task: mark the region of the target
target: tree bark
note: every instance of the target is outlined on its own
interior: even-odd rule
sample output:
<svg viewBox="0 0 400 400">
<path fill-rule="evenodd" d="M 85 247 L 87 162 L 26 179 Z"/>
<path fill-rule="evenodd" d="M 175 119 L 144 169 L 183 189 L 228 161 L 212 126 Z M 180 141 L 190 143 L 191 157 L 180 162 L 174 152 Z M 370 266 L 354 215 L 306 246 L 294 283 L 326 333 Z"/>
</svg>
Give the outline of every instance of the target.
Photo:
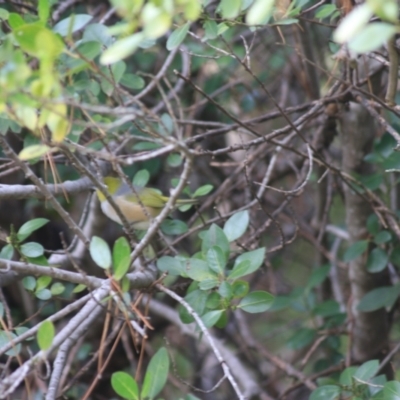
<svg viewBox="0 0 400 400">
<path fill-rule="evenodd" d="M 380 273 L 369 273 L 366 268 L 367 254 L 365 254 L 350 262 L 348 271 L 351 288 L 352 336 L 352 356 L 355 362 L 361 362 L 375 358 L 382 358 L 388 347 L 389 323 L 385 309 L 380 309 L 373 312 L 360 312 L 357 307 L 361 299 L 374 288 L 390 284 L 388 275 L 385 271 Z M 350 175 L 369 175 L 372 171 L 371 165 L 363 161 L 365 155 L 370 152 L 377 131 L 377 127 L 374 120 L 362 105 L 350 102 L 348 108 L 340 113 L 342 152 L 343 156 L 342 163 L 342 171 Z M 368 234 L 366 226 L 368 217 L 373 211 L 368 201 L 361 196 L 346 184 L 345 189 L 346 222 L 350 238 L 350 244 L 367 238 Z"/>
</svg>

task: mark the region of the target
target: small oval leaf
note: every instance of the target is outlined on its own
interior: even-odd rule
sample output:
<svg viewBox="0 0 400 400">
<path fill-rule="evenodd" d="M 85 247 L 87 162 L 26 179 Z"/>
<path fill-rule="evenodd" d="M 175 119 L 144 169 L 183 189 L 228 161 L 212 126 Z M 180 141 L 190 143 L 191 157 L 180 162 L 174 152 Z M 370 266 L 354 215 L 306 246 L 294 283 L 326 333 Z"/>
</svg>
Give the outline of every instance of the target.
<svg viewBox="0 0 400 400">
<path fill-rule="evenodd" d="M 139 400 L 139 391 L 138 386 L 136 382 L 133 377 L 126 373 L 121 371 L 119 371 L 112 374 L 111 379 L 111 383 L 112 387 L 117 394 L 127 400 Z"/>
<path fill-rule="evenodd" d="M 39 328 L 37 334 L 37 341 L 40 349 L 42 350 L 46 350 L 51 347 L 54 338 L 55 332 L 54 326 L 52 322 L 48 320 L 42 323 Z"/>
<path fill-rule="evenodd" d="M 252 292 L 242 299 L 238 306 L 238 307 L 247 312 L 252 313 L 258 313 L 263 312 L 269 309 L 272 305 L 274 300 L 274 296 L 268 292 L 262 291 L 256 291 Z"/>
<path fill-rule="evenodd" d="M 91 241 L 89 250 L 92 258 L 95 263 L 100 267 L 104 269 L 109 269 L 111 265 L 111 253 L 108 245 L 101 237 L 94 236 Z"/>
</svg>

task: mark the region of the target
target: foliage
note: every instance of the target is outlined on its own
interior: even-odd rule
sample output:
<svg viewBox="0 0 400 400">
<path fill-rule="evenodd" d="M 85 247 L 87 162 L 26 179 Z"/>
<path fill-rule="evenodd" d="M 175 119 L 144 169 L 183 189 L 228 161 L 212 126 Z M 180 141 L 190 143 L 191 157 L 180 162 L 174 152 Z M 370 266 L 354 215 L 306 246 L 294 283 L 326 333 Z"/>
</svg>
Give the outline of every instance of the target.
<svg viewBox="0 0 400 400">
<path fill-rule="evenodd" d="M 102 378 L 108 383 L 103 397 L 119 396 L 125 399 L 197 398 L 188 392 L 198 390 L 223 398 L 271 398 L 275 392 L 281 398 L 302 385 L 312 392 L 309 399 L 399 399 L 398 363 L 393 360 L 394 377 L 387 370 L 386 354 L 397 339 L 398 321 L 400 250 L 398 174 L 400 167 L 397 82 L 398 60 L 395 38 L 399 29 L 398 2 L 369 0 L 355 6 L 330 4 L 311 0 L 111 0 L 93 8 L 91 3 L 39 0 L 35 3 L 5 2 L 0 9 L 0 218 L 2 247 L 0 251 L 0 355 L 7 357 L 0 385 L 0 398 L 11 397 L 28 382 L 27 376 L 38 364 L 51 362 L 47 397 L 93 398 Z M 110 208 L 118 213 L 103 178 L 111 174 L 133 184 L 132 188 L 156 187 L 168 197 L 196 199 L 197 204 L 179 203 L 152 215 L 151 205 L 137 204 L 150 223 L 147 231 L 137 232 L 124 220 L 122 228 L 105 219 L 90 192 L 96 190 L 109 200 Z M 360 349 L 359 338 L 367 338 L 375 331 L 375 342 Z M 353 166 L 346 165 L 345 148 L 359 144 L 352 149 Z M 348 144 L 345 137 L 363 131 L 358 143 Z M 26 386 L 26 392 L 41 398 L 42 388 Z M 81 376 L 86 367 L 93 375 L 91 382 Z M 357 199 L 359 207 L 346 206 L 349 198 Z M 384 102 L 377 88 L 388 87 Z M 368 142 L 367 130 L 375 127 L 374 138 Z M 384 67 L 389 69 L 388 80 L 381 79 Z M 19 282 L 19 293 L 9 283 Z M 257 381 L 266 376 L 266 386 Z M 356 115 L 357 106 L 366 114 Z"/>
<path fill-rule="evenodd" d="M 167 380 L 169 369 L 169 360 L 167 350 L 164 348 L 160 348 L 151 359 L 146 372 L 140 395 L 138 386 L 135 380 L 128 374 L 122 371 L 114 372 L 111 378 L 111 383 L 113 388 L 119 395 L 125 399 L 130 400 L 148 399 L 150 400 L 155 399 L 164 386 Z"/>
<path fill-rule="evenodd" d="M 330 384 L 323 384 L 314 391 L 310 396 L 310 400 L 334 399 L 338 399 L 344 396 L 355 399 L 361 398 L 366 399 L 374 399 L 389 400 L 398 398 L 400 395 L 400 384 L 396 381 L 386 381 L 385 375 L 377 375 L 379 368 L 379 360 L 370 360 L 358 367 L 349 367 L 342 371 L 338 380 L 324 378 Z"/>
</svg>

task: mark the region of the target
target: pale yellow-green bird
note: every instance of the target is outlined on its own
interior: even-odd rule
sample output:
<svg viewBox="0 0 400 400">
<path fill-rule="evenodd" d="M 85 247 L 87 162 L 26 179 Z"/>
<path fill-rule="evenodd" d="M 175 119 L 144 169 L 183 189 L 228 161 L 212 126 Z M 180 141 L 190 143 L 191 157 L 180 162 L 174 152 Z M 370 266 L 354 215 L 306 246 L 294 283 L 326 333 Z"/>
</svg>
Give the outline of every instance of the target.
<svg viewBox="0 0 400 400">
<path fill-rule="evenodd" d="M 108 191 L 126 219 L 135 229 L 142 230 L 147 230 L 150 224 L 150 218 L 154 218 L 158 216 L 169 199 L 169 197 L 161 195 L 158 191 L 152 188 L 140 187 L 133 186 L 136 192 L 135 194 L 129 186 L 119 178 L 113 177 L 105 177 L 104 180 Z M 101 209 L 106 216 L 117 223 L 122 224 L 121 220 L 112 206 L 101 192 L 97 190 L 97 195 L 101 204 Z M 195 199 L 178 199 L 176 203 L 177 206 L 194 204 L 198 201 Z"/>
</svg>

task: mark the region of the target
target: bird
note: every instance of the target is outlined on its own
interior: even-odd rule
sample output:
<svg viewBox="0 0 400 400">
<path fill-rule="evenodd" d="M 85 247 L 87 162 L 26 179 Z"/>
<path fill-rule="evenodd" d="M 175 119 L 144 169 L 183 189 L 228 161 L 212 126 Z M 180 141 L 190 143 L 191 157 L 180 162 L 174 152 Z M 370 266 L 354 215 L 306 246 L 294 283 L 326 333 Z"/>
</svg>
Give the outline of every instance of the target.
<svg viewBox="0 0 400 400">
<path fill-rule="evenodd" d="M 108 191 L 126 219 L 136 230 L 147 230 L 150 224 L 151 220 L 159 215 L 170 197 L 160 194 L 158 190 L 152 188 L 133 186 L 135 192 L 132 191 L 131 187 L 119 178 L 108 176 L 103 179 Z M 112 220 L 122 225 L 122 221 L 112 206 L 107 200 L 106 196 L 98 189 L 96 191 L 101 207 L 103 213 Z M 178 199 L 175 204 L 178 206 L 195 204 L 198 200 L 194 199 Z"/>
</svg>

